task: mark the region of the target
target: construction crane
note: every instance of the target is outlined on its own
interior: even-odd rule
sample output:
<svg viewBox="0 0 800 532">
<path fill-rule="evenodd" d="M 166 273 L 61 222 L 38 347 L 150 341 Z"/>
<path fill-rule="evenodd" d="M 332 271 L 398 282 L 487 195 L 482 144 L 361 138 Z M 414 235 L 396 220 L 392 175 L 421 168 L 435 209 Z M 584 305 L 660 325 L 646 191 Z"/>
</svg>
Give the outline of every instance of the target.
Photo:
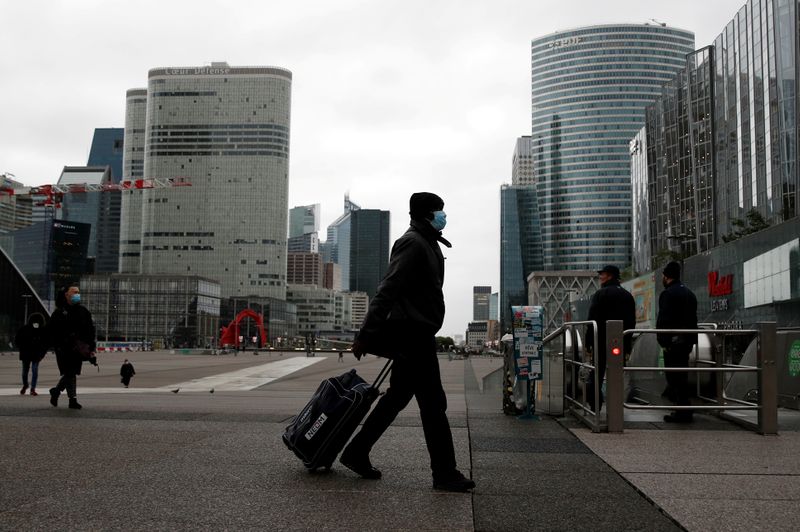
<svg viewBox="0 0 800 532">
<path fill-rule="evenodd" d="M 119 183 L 95 184 L 84 183 L 80 184 L 49 184 L 31 187 L 23 187 L 13 188 L 6 181 L 7 177 L 12 174 L 0 174 L 3 179 L 0 183 L 0 198 L 6 197 L 27 195 L 34 196 L 44 196 L 44 199 L 34 204 L 38 206 L 50 206 L 58 209 L 61 205 L 64 194 L 77 194 L 93 192 L 106 192 L 155 189 L 192 186 L 190 177 L 160 178 L 144 178 L 128 180 L 124 180 Z"/>
</svg>

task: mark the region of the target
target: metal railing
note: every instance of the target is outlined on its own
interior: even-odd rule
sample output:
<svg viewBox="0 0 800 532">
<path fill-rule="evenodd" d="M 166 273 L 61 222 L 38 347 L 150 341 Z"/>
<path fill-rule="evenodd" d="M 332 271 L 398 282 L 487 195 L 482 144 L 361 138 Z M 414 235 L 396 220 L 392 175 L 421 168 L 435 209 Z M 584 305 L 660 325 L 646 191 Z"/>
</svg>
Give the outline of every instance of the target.
<svg viewBox="0 0 800 532">
<path fill-rule="evenodd" d="M 776 337 L 776 324 L 772 322 L 760 322 L 755 330 L 697 329 L 635 329 L 623 330 L 623 321 L 608 321 L 606 325 L 607 381 L 607 431 L 612 432 L 623 432 L 624 409 L 655 410 L 708 410 L 718 412 L 720 416 L 763 434 L 777 434 L 777 376 L 775 359 Z M 697 361 L 712 367 L 624 367 L 623 344 L 626 335 L 661 334 L 675 335 L 690 334 L 702 334 L 718 336 L 753 335 L 757 340 L 757 351 L 756 366 L 724 363 L 722 350 L 716 350 L 714 361 Z M 668 372 L 713 373 L 719 374 L 748 372 L 757 374 L 757 402 L 736 399 L 725 395 L 723 378 L 716 379 L 716 392 L 713 398 L 700 395 L 700 399 L 709 404 L 701 405 L 656 405 L 627 403 L 624 399 L 624 372 Z M 726 412 L 735 410 L 756 410 L 758 415 L 756 424 L 744 418 L 730 416 Z"/>
<path fill-rule="evenodd" d="M 598 328 L 595 320 L 567 322 L 546 336 L 542 342 L 544 346 L 561 337 L 564 370 L 569 369 L 571 377 L 568 387 L 564 386 L 563 400 L 572 415 L 591 428 L 593 432 L 601 432 L 605 427 L 598 408 L 593 409 L 586 402 L 586 383 L 584 379 L 579 378 L 581 371 L 590 373 L 594 381 L 593 391 L 594 399 L 593 405 L 600 405 L 600 389 L 599 372 L 595 371 L 594 359 L 590 362 L 579 360 L 580 349 L 576 327 L 592 326 L 594 346 L 598 346 Z M 582 392 L 580 396 L 584 400 L 579 400 L 575 388 L 580 384 Z M 568 356 L 567 334 L 571 335 L 569 348 L 571 351 Z M 567 375 L 565 370 L 563 378 Z"/>
</svg>

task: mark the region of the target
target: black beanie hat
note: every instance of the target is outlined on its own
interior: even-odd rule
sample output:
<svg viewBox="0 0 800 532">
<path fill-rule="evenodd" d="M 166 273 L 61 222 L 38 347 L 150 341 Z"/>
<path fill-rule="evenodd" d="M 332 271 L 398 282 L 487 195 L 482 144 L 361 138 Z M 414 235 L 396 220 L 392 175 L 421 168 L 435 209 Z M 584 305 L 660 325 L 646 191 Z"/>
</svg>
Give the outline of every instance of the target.
<svg viewBox="0 0 800 532">
<path fill-rule="evenodd" d="M 681 272 L 681 268 L 679 262 L 672 261 L 667 264 L 663 271 L 663 275 L 671 279 L 678 280 L 680 279 Z"/>
<path fill-rule="evenodd" d="M 428 218 L 431 212 L 443 209 L 444 205 L 443 200 L 438 195 L 427 192 L 418 192 L 411 195 L 409 203 L 410 209 L 409 213 L 412 219 L 421 220 L 429 219 Z"/>
</svg>

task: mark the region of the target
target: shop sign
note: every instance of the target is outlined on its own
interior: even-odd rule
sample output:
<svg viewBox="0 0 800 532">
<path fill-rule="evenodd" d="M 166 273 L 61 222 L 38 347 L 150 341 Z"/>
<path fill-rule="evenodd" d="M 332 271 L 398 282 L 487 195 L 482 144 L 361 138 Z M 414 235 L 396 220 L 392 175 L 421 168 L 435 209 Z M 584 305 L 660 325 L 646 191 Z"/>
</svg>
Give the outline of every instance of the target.
<svg viewBox="0 0 800 532">
<path fill-rule="evenodd" d="M 711 300 L 711 312 L 725 311 L 729 310 L 729 301 L 727 298 Z"/>
<path fill-rule="evenodd" d="M 710 296 L 715 297 L 729 295 L 733 293 L 733 274 L 728 274 L 721 277 L 718 271 L 713 271 L 708 273 L 708 292 Z"/>
</svg>

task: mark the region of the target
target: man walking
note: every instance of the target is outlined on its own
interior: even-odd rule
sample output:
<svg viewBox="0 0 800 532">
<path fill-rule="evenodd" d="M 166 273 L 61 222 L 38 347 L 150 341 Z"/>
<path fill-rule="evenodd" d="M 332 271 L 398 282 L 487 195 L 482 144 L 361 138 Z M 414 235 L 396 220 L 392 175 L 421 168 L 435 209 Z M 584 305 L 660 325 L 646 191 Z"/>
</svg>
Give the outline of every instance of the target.
<svg viewBox="0 0 800 532">
<path fill-rule="evenodd" d="M 438 244 L 452 245 L 440 235 L 446 224 L 443 200 L 435 194 L 423 192 L 413 194 L 410 199 L 411 227 L 393 246 L 388 270 L 369 306 L 363 325 L 353 345 L 353 351 L 358 359 L 367 352 L 394 359 L 389 388 L 365 421 L 361 430 L 345 449 L 340 459 L 343 465 L 365 478 L 376 479 L 381 478 L 381 472 L 370 464 L 369 454 L 373 446 L 413 397 L 417 399 L 433 477 L 433 487 L 440 490 L 464 492 L 474 488 L 475 483 L 457 470 L 452 435 L 446 413 L 447 403 L 441 380 L 436 348 L 435 335 L 443 323 L 445 308 L 443 295 L 444 259 Z"/>
<path fill-rule="evenodd" d="M 77 380 L 76 376 L 81 374 L 82 363 L 86 360 L 96 366 L 96 358 L 95 329 L 90 311 L 81 304 L 80 291 L 78 285 L 72 285 L 60 291 L 56 298 L 56 309 L 52 315 L 47 328 L 51 344 L 55 349 L 57 364 L 61 377 L 56 386 L 49 390 L 51 397 L 50 401 L 53 406 L 57 406 L 60 393 L 66 389 L 69 400 L 69 409 L 79 409 L 83 407 L 77 402 L 76 387 Z"/>
<path fill-rule="evenodd" d="M 593 357 L 598 374 L 598 381 L 601 387 L 605 376 L 606 364 L 606 322 L 610 320 L 623 320 L 623 330 L 633 329 L 636 325 L 635 308 L 635 301 L 632 295 L 620 285 L 620 271 L 618 267 L 613 265 L 608 265 L 598 271 L 601 287 L 592 297 L 587 319 L 596 321 L 598 328 L 598 346 L 594 346 L 593 326 L 588 325 L 585 344 L 588 352 L 597 354 Z M 592 372 L 587 385 L 587 402 L 594 411 L 595 392 L 594 387 L 594 376 Z M 629 334 L 624 339 L 623 348 L 626 356 L 632 351 L 632 340 Z M 597 410 L 601 410 L 604 398 L 600 390 Z"/>
<path fill-rule="evenodd" d="M 659 308 L 656 329 L 697 329 L 697 303 L 696 296 L 680 282 L 681 271 L 680 264 L 676 262 L 670 262 L 663 270 L 662 282 L 665 289 L 659 297 Z M 657 341 L 664 351 L 664 367 L 688 367 L 689 357 L 697 341 L 697 333 L 681 334 L 664 333 L 657 335 Z M 666 393 L 678 406 L 688 406 L 690 394 L 688 372 L 665 372 L 668 387 Z M 693 415 L 691 410 L 678 410 L 663 417 L 665 422 L 687 423 L 692 421 Z"/>
</svg>

